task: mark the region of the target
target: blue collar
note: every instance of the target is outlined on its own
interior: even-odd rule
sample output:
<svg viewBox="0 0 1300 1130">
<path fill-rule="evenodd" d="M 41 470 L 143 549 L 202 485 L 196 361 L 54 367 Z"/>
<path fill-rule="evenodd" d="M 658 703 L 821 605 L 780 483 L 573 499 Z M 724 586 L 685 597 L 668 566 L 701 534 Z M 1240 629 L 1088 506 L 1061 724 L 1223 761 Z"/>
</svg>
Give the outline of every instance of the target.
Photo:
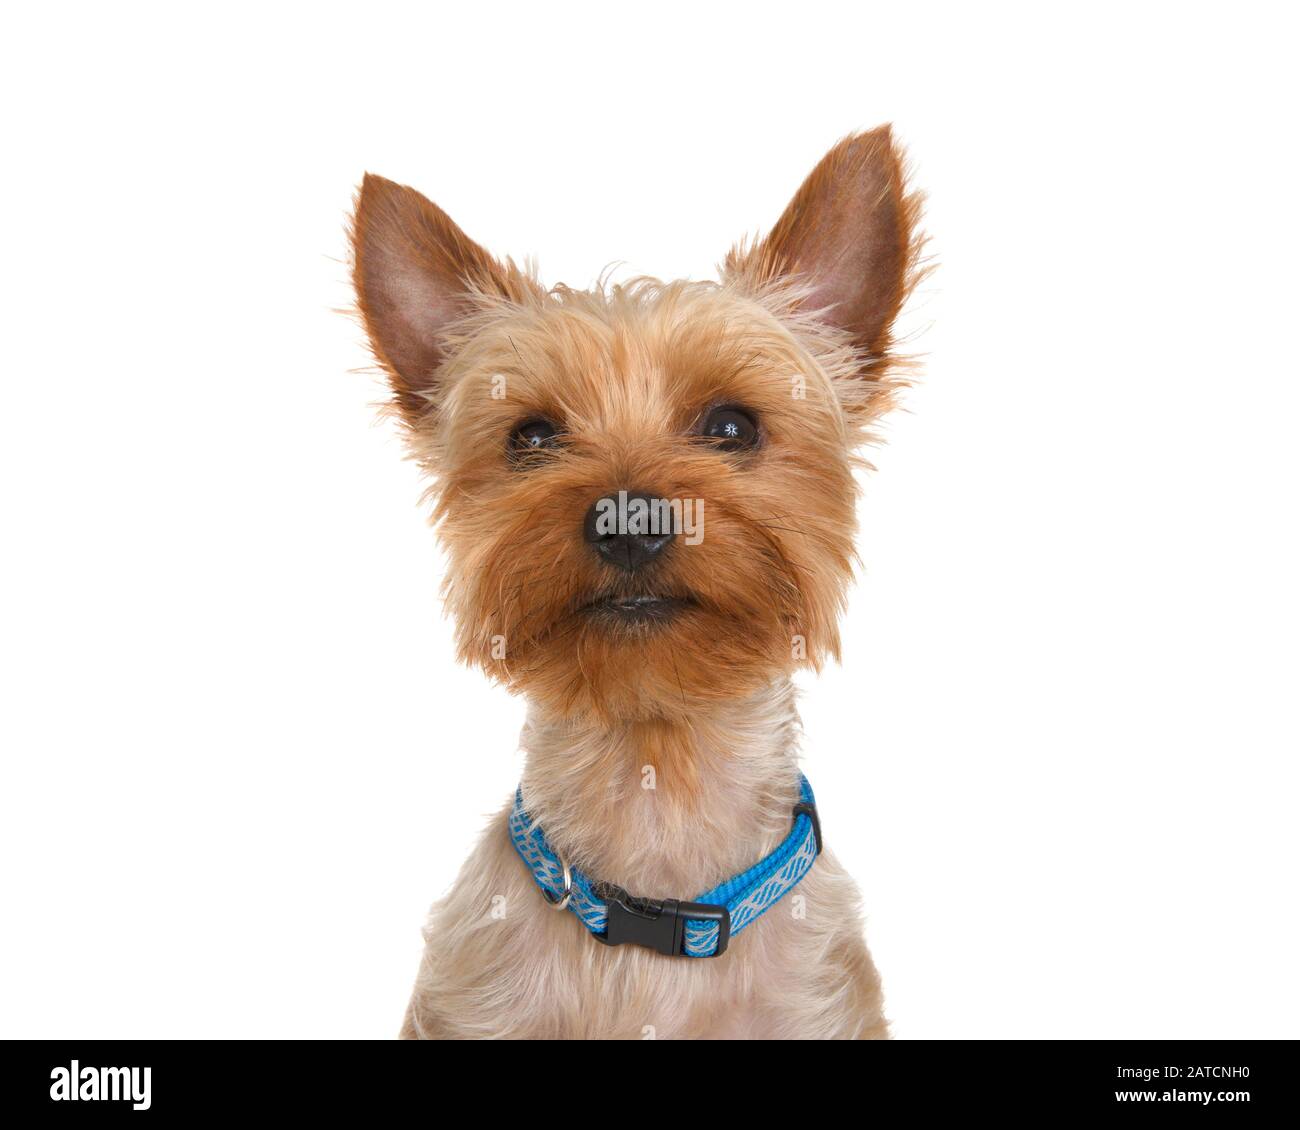
<svg viewBox="0 0 1300 1130">
<path fill-rule="evenodd" d="M 645 946 L 670 956 L 711 957 L 724 953 L 729 940 L 793 889 L 812 867 L 822 847 L 820 826 L 811 785 L 801 774 L 799 801 L 794 807 L 791 833 L 773 852 L 746 871 L 723 882 L 698 897 L 696 902 L 639 898 L 610 883 L 594 882 L 565 862 L 548 843 L 539 826 L 528 815 L 519 789 L 508 821 L 512 841 L 547 901 L 557 910 L 570 909 L 598 941 L 610 945 L 629 943 Z"/>
</svg>

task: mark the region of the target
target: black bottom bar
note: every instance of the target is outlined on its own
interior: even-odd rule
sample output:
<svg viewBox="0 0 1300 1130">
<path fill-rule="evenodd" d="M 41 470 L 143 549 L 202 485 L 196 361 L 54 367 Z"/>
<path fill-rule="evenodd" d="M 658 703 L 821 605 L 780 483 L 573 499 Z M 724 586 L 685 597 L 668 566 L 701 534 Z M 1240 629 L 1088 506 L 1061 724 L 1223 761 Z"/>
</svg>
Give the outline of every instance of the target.
<svg viewBox="0 0 1300 1130">
<path fill-rule="evenodd" d="M 533 1103 L 567 1095 L 546 1117 L 580 1117 L 571 1088 L 589 1085 L 592 1067 L 618 1066 L 654 1092 L 667 1088 L 690 1095 L 725 1077 L 729 1092 L 748 1085 L 761 1100 L 763 1118 L 786 1106 L 814 1117 L 829 1095 L 849 1100 L 865 1120 L 900 1108 L 915 1115 L 1014 1112 L 1051 1117 L 1133 1110 L 1141 1117 L 1229 1117 L 1234 1121 L 1294 1111 L 1299 1089 L 1294 1041 L 899 1042 L 850 1046 L 759 1046 L 729 1051 L 709 1046 L 683 1056 L 617 1047 L 495 1048 L 489 1055 L 471 1045 L 456 1049 L 360 1042 L 62 1041 L 6 1043 L 0 1047 L 0 1114 L 16 1111 L 48 1117 L 246 1116 L 251 1113 L 313 1114 L 343 1117 L 426 1110 L 430 1118 L 462 1117 L 482 1103 L 493 1118 L 532 1117 Z M 477 1064 L 469 1073 L 460 1070 L 461 1055 Z"/>
</svg>

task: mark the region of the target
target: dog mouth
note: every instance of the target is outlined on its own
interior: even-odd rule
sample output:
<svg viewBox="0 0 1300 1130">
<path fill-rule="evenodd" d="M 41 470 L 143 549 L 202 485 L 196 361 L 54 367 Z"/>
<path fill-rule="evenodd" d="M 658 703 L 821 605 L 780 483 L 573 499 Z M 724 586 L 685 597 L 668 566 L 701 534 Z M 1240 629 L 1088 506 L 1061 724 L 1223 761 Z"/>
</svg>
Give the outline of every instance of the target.
<svg viewBox="0 0 1300 1130">
<path fill-rule="evenodd" d="M 591 619 L 613 625 L 649 625 L 669 622 L 688 609 L 695 606 L 696 602 L 691 596 L 639 594 L 630 596 L 622 595 L 602 596 L 579 609 L 582 614 Z"/>
</svg>

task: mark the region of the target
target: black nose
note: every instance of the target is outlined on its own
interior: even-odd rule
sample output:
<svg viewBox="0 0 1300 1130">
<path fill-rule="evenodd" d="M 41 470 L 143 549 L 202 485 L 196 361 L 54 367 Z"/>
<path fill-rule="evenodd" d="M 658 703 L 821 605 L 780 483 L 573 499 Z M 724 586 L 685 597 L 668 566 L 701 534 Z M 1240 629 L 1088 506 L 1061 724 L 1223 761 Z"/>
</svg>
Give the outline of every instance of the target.
<svg viewBox="0 0 1300 1130">
<path fill-rule="evenodd" d="M 584 523 L 584 538 L 605 562 L 627 572 L 633 572 L 654 560 L 675 536 L 672 513 L 667 501 L 642 492 L 621 491 L 597 500 L 587 514 Z"/>
</svg>

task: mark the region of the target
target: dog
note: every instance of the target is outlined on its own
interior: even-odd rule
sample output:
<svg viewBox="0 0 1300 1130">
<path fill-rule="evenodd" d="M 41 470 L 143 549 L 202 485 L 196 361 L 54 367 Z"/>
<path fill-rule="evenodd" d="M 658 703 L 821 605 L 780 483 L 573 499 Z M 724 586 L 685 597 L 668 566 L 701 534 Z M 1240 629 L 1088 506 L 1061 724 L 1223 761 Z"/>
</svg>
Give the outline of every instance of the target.
<svg viewBox="0 0 1300 1130">
<path fill-rule="evenodd" d="M 922 271 L 919 194 L 909 189 L 900 149 L 887 126 L 844 138 L 816 165 L 768 236 L 735 244 L 712 282 L 638 280 L 586 290 L 541 286 L 533 271 L 493 257 L 419 192 L 367 173 L 349 231 L 358 311 L 413 457 L 429 479 L 433 521 L 447 552 L 446 600 L 455 621 L 459 656 L 528 701 L 523 779 L 426 923 L 426 947 L 401 1034 L 405 1038 L 887 1038 L 880 979 L 864 940 L 857 889 L 823 845 L 813 793 L 796 766 L 799 729 L 791 673 L 839 657 L 838 624 L 855 560 L 855 473 L 874 424 L 907 384 L 907 360 L 897 354 L 893 323 Z"/>
</svg>

